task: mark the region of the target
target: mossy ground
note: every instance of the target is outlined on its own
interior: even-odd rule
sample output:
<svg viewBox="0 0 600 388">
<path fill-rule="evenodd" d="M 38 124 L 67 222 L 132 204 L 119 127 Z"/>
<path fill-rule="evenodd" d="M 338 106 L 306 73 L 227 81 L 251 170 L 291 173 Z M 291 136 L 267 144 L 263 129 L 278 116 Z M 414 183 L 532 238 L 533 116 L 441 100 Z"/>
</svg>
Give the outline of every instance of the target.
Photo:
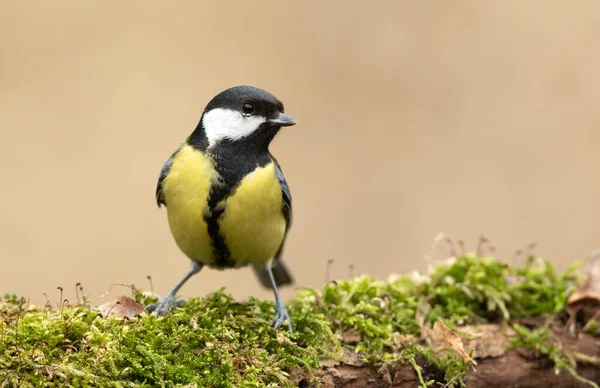
<svg viewBox="0 0 600 388">
<path fill-rule="evenodd" d="M 352 331 L 358 340 L 351 346 L 370 363 L 409 363 L 421 377 L 423 373 L 416 360 L 424 358 L 435 365 L 443 377 L 443 384 L 460 386 L 469 364 L 455 352 L 438 353 L 417 338 L 423 325 L 430 325 L 440 318 L 450 327 L 469 323 L 500 322 L 516 317 L 549 315 L 561 311 L 566 306 L 569 289 L 575 282 L 575 266 L 558 276 L 548 262 L 532 255 L 521 268 L 512 268 L 490 257 L 478 257 L 474 254 L 466 254 L 434 269 L 428 276 L 399 276 L 386 282 L 365 276 L 328 283 L 321 289 L 305 289 L 294 299 L 287 302 L 295 330 L 292 335 L 281 329 L 276 334 L 269 325 L 275 311 L 272 302 L 253 299 L 238 303 L 222 290 L 201 298 L 190 299 L 182 308 L 174 310 L 169 316 L 157 319 L 146 314 L 128 319 L 101 316 L 87 304 L 49 308 L 27 306 L 22 299 L 8 296 L 0 301 L 0 386 L 28 387 L 49 386 L 72 387 L 95 386 L 104 387 L 177 386 L 200 387 L 276 387 L 289 385 L 289 371 L 300 368 L 312 371 L 320 368 L 320 359 L 337 357 L 343 342 L 342 333 Z M 522 331 L 523 345 L 536 347 L 547 338 L 528 337 Z M 549 356 L 562 368 L 560 355 L 550 352 Z M 431 386 L 434 382 L 421 378 L 421 384 Z"/>
</svg>

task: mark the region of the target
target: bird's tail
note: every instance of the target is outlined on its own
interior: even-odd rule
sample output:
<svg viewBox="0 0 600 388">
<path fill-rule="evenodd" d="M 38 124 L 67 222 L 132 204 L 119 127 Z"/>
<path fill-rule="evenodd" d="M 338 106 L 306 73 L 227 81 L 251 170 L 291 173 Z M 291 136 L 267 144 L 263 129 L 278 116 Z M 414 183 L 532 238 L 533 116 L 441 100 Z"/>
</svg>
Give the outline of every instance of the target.
<svg viewBox="0 0 600 388">
<path fill-rule="evenodd" d="M 271 266 L 273 274 L 277 287 L 289 285 L 293 284 L 294 280 L 286 266 L 284 262 L 280 259 L 274 259 Z M 266 267 L 259 267 L 253 266 L 254 272 L 260 283 L 263 287 L 271 289 L 272 287 L 271 283 Z"/>
</svg>

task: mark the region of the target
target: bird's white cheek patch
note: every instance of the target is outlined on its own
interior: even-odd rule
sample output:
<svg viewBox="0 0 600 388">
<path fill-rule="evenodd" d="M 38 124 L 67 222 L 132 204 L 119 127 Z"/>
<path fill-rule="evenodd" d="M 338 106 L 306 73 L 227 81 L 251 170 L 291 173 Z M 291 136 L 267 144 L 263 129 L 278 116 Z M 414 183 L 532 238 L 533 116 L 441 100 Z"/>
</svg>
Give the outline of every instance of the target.
<svg viewBox="0 0 600 388">
<path fill-rule="evenodd" d="M 237 140 L 246 137 L 256 130 L 260 125 L 266 121 L 266 118 L 257 116 L 244 117 L 240 112 L 233 110 L 220 108 L 216 108 L 205 113 L 203 119 L 203 124 L 208 141 L 211 147 L 219 141 L 224 139 Z"/>
</svg>

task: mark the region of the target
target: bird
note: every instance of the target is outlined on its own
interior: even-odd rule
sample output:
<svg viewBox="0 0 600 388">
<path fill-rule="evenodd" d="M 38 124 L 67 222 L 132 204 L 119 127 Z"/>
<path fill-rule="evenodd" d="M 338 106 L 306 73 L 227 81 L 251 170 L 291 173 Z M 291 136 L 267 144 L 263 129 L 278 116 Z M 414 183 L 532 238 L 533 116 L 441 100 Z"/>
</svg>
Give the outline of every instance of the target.
<svg viewBox="0 0 600 388">
<path fill-rule="evenodd" d="M 171 233 L 180 250 L 191 260 L 189 271 L 170 291 L 156 302 L 148 305 L 145 310 L 158 316 L 167 314 L 171 309 L 182 305 L 185 300 L 175 297 L 181 287 L 204 267 L 220 270 L 250 266 L 263 287 L 272 289 L 275 297 L 275 315 L 272 325 L 276 331 L 287 321 L 288 330 L 292 333 L 292 322 L 277 288 L 293 284 L 294 280 L 282 257 L 283 249 L 292 221 L 292 199 L 290 189 L 278 162 L 269 150 L 269 146 L 282 127 L 295 126 L 297 122 L 284 112 L 284 104 L 270 93 L 260 88 L 243 85 L 229 88 L 216 95 L 206 106 L 195 129 L 170 157 L 161 169 L 156 190 L 156 200 L 159 207 L 165 205 Z"/>
</svg>

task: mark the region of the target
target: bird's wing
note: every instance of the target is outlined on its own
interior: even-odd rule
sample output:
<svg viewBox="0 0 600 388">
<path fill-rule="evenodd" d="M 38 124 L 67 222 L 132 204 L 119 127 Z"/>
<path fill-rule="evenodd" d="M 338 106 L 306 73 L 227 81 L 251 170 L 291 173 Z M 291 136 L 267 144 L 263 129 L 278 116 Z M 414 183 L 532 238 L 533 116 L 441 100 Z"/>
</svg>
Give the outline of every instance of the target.
<svg viewBox="0 0 600 388">
<path fill-rule="evenodd" d="M 275 260 L 279 260 L 282 254 L 287 234 L 291 226 L 292 220 L 292 201 L 291 192 L 281 169 L 276 159 L 272 155 L 271 157 L 275 166 L 275 170 L 276 176 L 279 181 L 281 188 L 282 192 L 283 206 L 282 210 L 286 221 L 286 232 L 284 238 L 280 247 L 275 256 Z"/>
<path fill-rule="evenodd" d="M 180 151 L 177 149 L 166 162 L 163 166 L 160 173 L 156 189 L 156 200 L 159 207 L 162 205 L 168 206 L 167 205 L 164 198 L 162 187 L 162 183 L 169 172 L 173 162 L 174 156 Z"/>
<path fill-rule="evenodd" d="M 280 184 L 282 192 L 283 204 L 283 209 L 284 216 L 286 220 L 286 229 L 290 228 L 292 220 L 292 199 L 290 190 L 286 180 L 280 167 L 276 159 L 273 156 L 272 159 L 275 165 L 275 170 L 276 176 Z"/>
</svg>

